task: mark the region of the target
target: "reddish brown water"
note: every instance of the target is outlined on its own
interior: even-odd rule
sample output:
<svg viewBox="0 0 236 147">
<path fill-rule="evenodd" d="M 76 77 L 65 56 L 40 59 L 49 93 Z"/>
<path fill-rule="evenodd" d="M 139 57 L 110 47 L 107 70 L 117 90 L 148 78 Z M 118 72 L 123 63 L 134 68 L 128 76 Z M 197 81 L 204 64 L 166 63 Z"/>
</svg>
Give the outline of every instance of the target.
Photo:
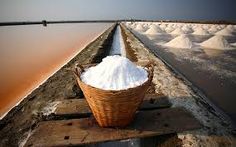
<svg viewBox="0 0 236 147">
<path fill-rule="evenodd" d="M 63 65 L 67 62 L 87 44 L 95 38 L 112 24 L 106 24 L 94 23 L 92 24 L 64 24 L 48 25 L 46 28 L 41 25 L 12 26 L 0 27 L 0 117 L 7 112 L 23 98 Z"/>
</svg>

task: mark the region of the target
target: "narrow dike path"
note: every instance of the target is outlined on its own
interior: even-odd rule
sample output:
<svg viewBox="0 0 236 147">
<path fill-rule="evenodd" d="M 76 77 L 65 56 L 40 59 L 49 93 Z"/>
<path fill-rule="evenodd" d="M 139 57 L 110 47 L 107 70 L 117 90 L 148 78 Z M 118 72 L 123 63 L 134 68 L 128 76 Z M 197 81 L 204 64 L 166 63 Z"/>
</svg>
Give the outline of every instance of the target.
<svg viewBox="0 0 236 147">
<path fill-rule="evenodd" d="M 126 57 L 126 53 L 124 41 L 121 33 L 121 29 L 119 25 L 118 25 L 115 32 L 113 39 L 113 41 L 110 52 L 109 51 L 109 55 L 120 55 Z"/>
</svg>

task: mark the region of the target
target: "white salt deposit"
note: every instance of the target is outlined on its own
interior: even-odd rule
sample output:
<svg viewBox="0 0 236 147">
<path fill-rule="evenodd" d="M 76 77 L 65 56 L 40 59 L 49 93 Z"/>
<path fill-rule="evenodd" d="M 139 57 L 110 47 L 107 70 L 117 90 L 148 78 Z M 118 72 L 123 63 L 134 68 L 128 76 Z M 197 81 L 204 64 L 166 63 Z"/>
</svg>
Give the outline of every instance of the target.
<svg viewBox="0 0 236 147">
<path fill-rule="evenodd" d="M 236 41 L 235 43 L 231 43 L 231 46 L 236 46 Z"/>
<path fill-rule="evenodd" d="M 200 27 L 199 27 L 197 28 L 196 28 L 194 32 L 191 34 L 198 35 L 209 35 L 209 33 L 204 29 Z"/>
<path fill-rule="evenodd" d="M 159 27 L 163 30 L 166 30 L 164 29 L 168 26 L 165 24 L 161 24 Z"/>
<path fill-rule="evenodd" d="M 145 29 L 141 24 L 138 24 L 135 29 L 135 30 L 143 32 Z"/>
<path fill-rule="evenodd" d="M 212 34 L 215 34 L 218 30 L 216 26 L 214 25 L 213 24 L 210 28 L 209 30 L 208 28 L 208 32 Z"/>
<path fill-rule="evenodd" d="M 230 36 L 233 36 L 232 32 L 233 34 L 232 30 L 228 29 L 229 28 L 225 28 L 221 30 L 216 33 L 216 35 Z"/>
<path fill-rule="evenodd" d="M 186 33 L 192 33 L 193 32 L 192 28 L 187 25 L 184 25 L 181 29 Z"/>
<path fill-rule="evenodd" d="M 211 38 L 205 41 L 200 44 L 201 46 L 206 48 L 221 49 L 232 49 L 232 48 L 225 38 L 224 37 L 220 35 L 218 35 L 211 37 Z"/>
<path fill-rule="evenodd" d="M 47 116 L 55 112 L 56 109 L 58 104 L 60 104 L 60 102 L 59 101 L 55 101 L 50 103 L 48 105 L 42 109 L 42 114 L 45 116 Z"/>
<path fill-rule="evenodd" d="M 114 56 L 108 56 L 102 60 L 102 62 L 96 66 L 87 69 L 82 73 L 81 78 L 83 82 L 87 84 L 100 89 L 109 90 L 119 90 L 131 88 L 136 87 L 142 84 L 148 80 L 148 72 L 144 69 L 141 67 L 137 66 L 134 64 L 128 59 L 127 58 L 116 55 Z"/>
<path fill-rule="evenodd" d="M 227 25 L 226 29 L 227 28 L 229 30 L 234 31 L 234 26 L 232 25 Z"/>
<path fill-rule="evenodd" d="M 144 33 L 149 34 L 160 34 L 164 33 L 159 27 L 155 25 L 151 25 L 149 29 Z"/>
<path fill-rule="evenodd" d="M 170 34 L 177 35 L 185 34 L 185 32 L 180 28 L 176 28 L 175 30 L 170 33 Z"/>
<path fill-rule="evenodd" d="M 165 46 L 166 46 L 174 48 L 192 48 L 193 46 L 193 44 L 190 39 L 189 39 L 187 35 L 183 34 L 184 35 L 181 35 L 173 39 L 164 45 Z"/>
<path fill-rule="evenodd" d="M 169 33 L 173 31 L 175 29 L 171 26 L 169 26 L 165 28 L 166 33 Z"/>
</svg>

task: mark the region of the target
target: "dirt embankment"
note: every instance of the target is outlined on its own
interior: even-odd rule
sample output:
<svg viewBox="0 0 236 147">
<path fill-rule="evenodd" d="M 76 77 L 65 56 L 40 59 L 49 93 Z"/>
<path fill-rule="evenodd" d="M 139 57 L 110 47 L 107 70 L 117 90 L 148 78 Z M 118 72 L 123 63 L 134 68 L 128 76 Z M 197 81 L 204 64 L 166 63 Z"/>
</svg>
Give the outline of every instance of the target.
<svg viewBox="0 0 236 147">
<path fill-rule="evenodd" d="M 52 76 L 29 95 L 17 106 L 12 109 L 0 122 L 0 147 L 11 146 L 18 146 L 19 141 L 26 137 L 29 131 L 35 127 L 39 121 L 50 119 L 50 118 L 44 116 L 43 113 L 45 107 L 49 104 L 53 104 L 62 99 L 65 99 L 81 97 L 82 93 L 80 89 L 77 87 L 72 70 L 76 63 L 83 64 L 96 63 L 101 61 L 109 52 L 111 46 L 116 25 L 113 25 L 95 40 L 86 47 L 75 57 Z"/>
</svg>

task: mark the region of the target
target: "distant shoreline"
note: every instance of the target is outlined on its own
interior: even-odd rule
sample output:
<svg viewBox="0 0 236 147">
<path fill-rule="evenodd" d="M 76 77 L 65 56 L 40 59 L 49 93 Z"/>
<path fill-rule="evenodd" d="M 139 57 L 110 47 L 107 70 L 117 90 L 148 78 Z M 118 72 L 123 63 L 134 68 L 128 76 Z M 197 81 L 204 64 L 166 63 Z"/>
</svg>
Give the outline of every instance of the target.
<svg viewBox="0 0 236 147">
<path fill-rule="evenodd" d="M 6 26 L 23 25 L 34 25 L 43 24 L 41 25 L 46 26 L 49 24 L 53 24 L 68 23 L 109 23 L 126 22 L 137 22 L 135 21 L 144 22 L 157 22 L 180 23 L 192 23 L 209 24 L 229 24 L 236 25 L 236 21 L 219 20 L 217 21 L 207 21 L 201 20 L 197 21 L 189 20 L 150 20 L 132 19 L 124 19 L 120 20 L 69 20 L 51 21 L 44 20 L 40 21 L 22 21 L 16 22 L 18 21 L 12 22 L 0 22 L 0 26 Z"/>
</svg>

